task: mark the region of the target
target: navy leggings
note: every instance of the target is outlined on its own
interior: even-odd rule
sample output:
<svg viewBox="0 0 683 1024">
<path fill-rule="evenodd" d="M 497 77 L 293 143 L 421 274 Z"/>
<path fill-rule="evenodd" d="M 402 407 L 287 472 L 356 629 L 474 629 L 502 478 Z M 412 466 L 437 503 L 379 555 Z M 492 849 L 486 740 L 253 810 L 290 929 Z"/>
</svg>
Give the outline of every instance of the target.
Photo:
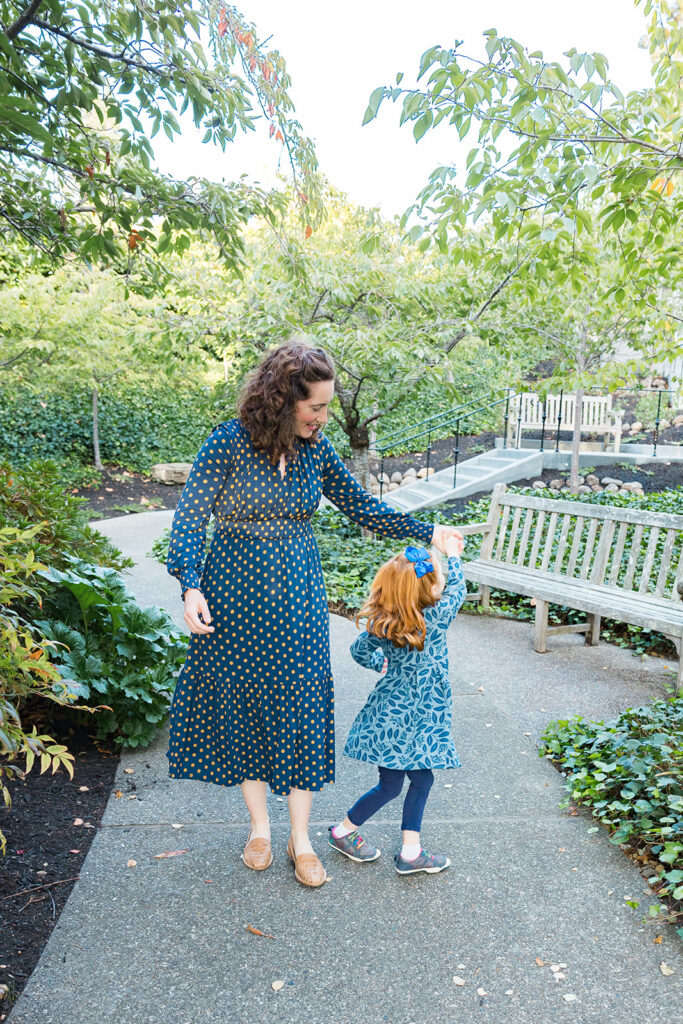
<svg viewBox="0 0 683 1024">
<path fill-rule="evenodd" d="M 385 804 L 401 795 L 406 774 L 410 782 L 403 806 L 401 830 L 420 832 L 425 804 L 434 780 L 433 772 L 429 769 L 405 770 L 397 770 L 379 766 L 379 783 L 361 797 L 348 812 L 348 818 L 358 828 Z"/>
</svg>

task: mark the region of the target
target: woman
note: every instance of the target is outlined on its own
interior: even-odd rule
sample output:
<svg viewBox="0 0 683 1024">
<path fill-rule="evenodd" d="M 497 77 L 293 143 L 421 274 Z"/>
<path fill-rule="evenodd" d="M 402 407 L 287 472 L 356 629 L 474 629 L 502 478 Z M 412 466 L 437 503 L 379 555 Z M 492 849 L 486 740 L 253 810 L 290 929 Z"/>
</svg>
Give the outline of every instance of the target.
<svg viewBox="0 0 683 1024">
<path fill-rule="evenodd" d="M 334 780 L 333 684 L 330 666 L 329 618 L 318 550 L 310 523 L 323 493 L 351 519 L 389 538 L 415 538 L 443 549 L 450 528 L 419 522 L 368 495 L 351 475 L 322 432 L 334 393 L 334 366 L 325 351 L 290 342 L 268 352 L 246 380 L 239 401 L 239 417 L 216 425 L 198 453 L 173 518 L 167 568 L 180 581 L 190 639 L 186 662 L 179 675 L 170 716 L 169 776 L 198 779 L 226 786 L 239 784 L 252 824 L 242 858 L 247 867 L 263 871 L 272 861 L 266 787 L 288 798 L 291 832 L 287 850 L 300 883 L 316 888 L 326 880 L 325 870 L 309 843 L 308 828 L 313 793 Z M 207 522 L 213 510 L 216 519 L 213 541 L 203 566 Z"/>
</svg>

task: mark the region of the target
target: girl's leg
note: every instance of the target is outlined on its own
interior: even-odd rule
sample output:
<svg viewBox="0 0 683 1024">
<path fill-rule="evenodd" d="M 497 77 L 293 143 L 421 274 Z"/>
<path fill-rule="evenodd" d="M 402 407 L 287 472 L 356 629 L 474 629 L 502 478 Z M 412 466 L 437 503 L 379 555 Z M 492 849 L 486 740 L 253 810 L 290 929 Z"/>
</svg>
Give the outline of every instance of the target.
<svg viewBox="0 0 683 1024">
<path fill-rule="evenodd" d="M 360 797 L 349 811 L 347 816 L 342 823 L 342 828 L 347 831 L 354 830 L 362 825 L 383 806 L 400 795 L 405 777 L 405 772 L 379 766 L 379 781 L 377 785 Z"/>
<path fill-rule="evenodd" d="M 309 838 L 309 822 L 313 795 L 313 791 L 291 788 L 288 799 L 291 828 L 292 844 L 297 857 L 307 853 L 311 854 L 315 853 Z"/>
<path fill-rule="evenodd" d="M 251 825 L 250 838 L 262 838 L 270 840 L 270 826 L 267 805 L 267 789 L 265 781 L 253 780 L 245 780 L 241 785 L 241 792 L 250 817 Z"/>
<path fill-rule="evenodd" d="M 404 845 L 402 856 L 406 859 L 413 859 L 420 854 L 420 834 L 424 809 L 430 791 L 435 780 L 431 769 L 422 770 L 409 770 L 407 773 L 410 780 L 410 784 L 404 801 L 402 819 L 403 841 Z"/>
</svg>

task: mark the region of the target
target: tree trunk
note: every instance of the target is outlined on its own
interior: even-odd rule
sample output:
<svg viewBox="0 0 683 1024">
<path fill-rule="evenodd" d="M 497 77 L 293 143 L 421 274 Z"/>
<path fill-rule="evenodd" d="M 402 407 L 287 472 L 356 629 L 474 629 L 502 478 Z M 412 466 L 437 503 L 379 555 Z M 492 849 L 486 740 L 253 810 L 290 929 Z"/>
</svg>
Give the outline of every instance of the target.
<svg viewBox="0 0 683 1024">
<path fill-rule="evenodd" d="M 580 431 L 582 408 L 582 402 L 585 391 L 581 388 L 577 388 L 575 395 L 575 409 L 573 430 L 571 456 L 570 477 L 569 484 L 571 493 L 576 494 L 578 490 Z"/>
<path fill-rule="evenodd" d="M 370 490 L 369 448 L 367 446 L 360 448 L 352 447 L 352 452 L 354 467 L 354 474 L 365 490 Z"/>
<path fill-rule="evenodd" d="M 100 457 L 99 436 L 98 411 L 98 388 L 94 385 L 92 395 L 92 432 L 93 440 L 94 460 L 95 468 L 100 471 L 104 470 Z"/>
</svg>

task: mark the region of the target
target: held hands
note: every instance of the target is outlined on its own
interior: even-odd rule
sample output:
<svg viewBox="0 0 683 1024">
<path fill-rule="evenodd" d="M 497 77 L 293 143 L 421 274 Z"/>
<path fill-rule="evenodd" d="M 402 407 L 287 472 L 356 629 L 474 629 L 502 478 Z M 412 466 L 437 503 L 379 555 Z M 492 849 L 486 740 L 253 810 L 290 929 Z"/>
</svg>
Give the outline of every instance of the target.
<svg viewBox="0 0 683 1024">
<path fill-rule="evenodd" d="M 455 555 L 460 556 L 464 549 L 464 540 L 462 534 L 454 528 L 449 526 L 439 524 L 434 527 L 432 542 L 436 548 L 448 557 Z"/>
<path fill-rule="evenodd" d="M 190 629 L 192 633 L 203 634 L 214 632 L 214 627 L 208 624 L 212 621 L 207 602 L 203 595 L 199 589 L 190 588 L 185 592 L 184 603 L 185 610 L 184 615 L 184 620 Z"/>
</svg>

